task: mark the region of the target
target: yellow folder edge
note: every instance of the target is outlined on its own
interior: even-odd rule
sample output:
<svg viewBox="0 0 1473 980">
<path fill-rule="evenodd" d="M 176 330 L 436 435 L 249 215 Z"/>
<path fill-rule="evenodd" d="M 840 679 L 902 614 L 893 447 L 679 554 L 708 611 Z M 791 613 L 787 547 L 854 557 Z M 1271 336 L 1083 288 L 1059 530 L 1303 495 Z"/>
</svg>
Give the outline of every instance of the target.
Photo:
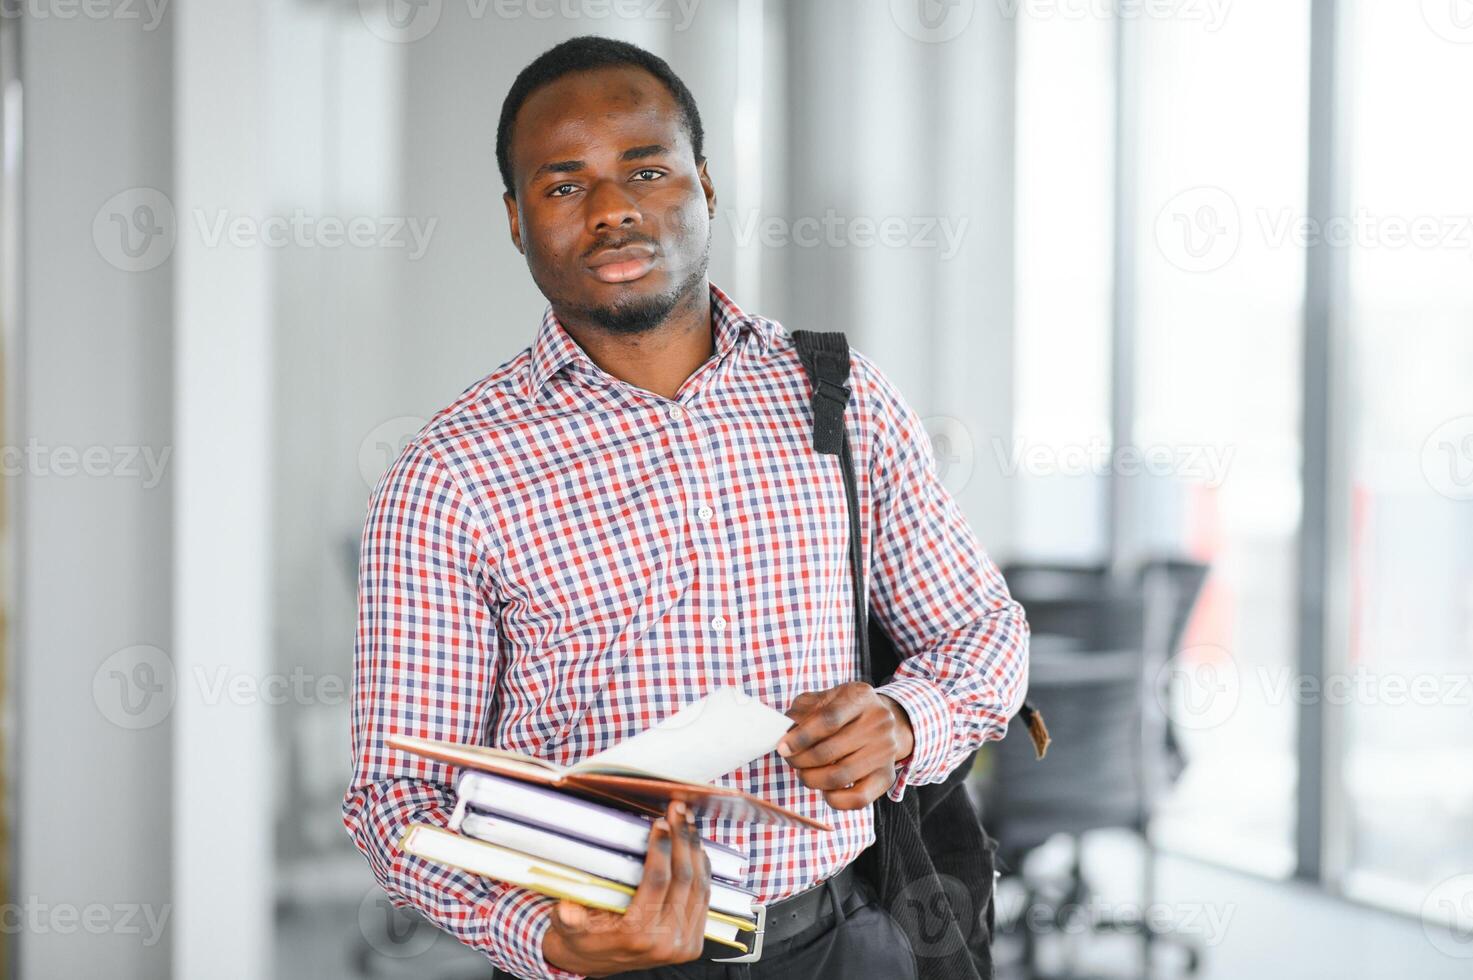
<svg viewBox="0 0 1473 980">
<path fill-rule="evenodd" d="M 505 882 L 529 889 L 548 896 L 623 915 L 626 910 L 606 903 L 591 901 L 558 887 L 557 880 L 568 881 L 580 884 L 593 884 L 613 889 L 632 896 L 636 893 L 633 887 L 565 866 L 550 866 L 522 853 L 530 862 L 530 870 L 552 879 L 524 882 Z M 742 931 L 753 932 L 754 922 L 714 910 L 708 910 L 709 917 L 735 926 Z M 399 841 L 400 850 L 410 854 L 407 843 L 411 835 L 419 829 L 444 833 L 454 833 L 443 828 L 427 824 L 410 824 Z M 745 944 L 705 933 L 706 938 L 714 942 L 746 953 L 749 949 Z M 488 842 L 476 841 L 479 845 L 504 850 L 510 850 Z M 458 868 L 467 873 L 483 877 L 470 869 Z"/>
</svg>

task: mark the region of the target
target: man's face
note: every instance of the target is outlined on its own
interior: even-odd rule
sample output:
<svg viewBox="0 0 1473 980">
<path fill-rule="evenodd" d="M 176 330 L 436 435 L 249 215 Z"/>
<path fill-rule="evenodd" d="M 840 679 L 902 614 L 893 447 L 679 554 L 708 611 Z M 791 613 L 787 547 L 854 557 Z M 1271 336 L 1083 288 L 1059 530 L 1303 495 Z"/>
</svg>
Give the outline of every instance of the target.
<svg viewBox="0 0 1473 980">
<path fill-rule="evenodd" d="M 560 317 L 578 317 L 619 333 L 638 333 L 659 325 L 679 302 L 704 286 L 716 197 L 703 163 L 697 166 L 677 103 L 660 81 L 640 68 L 616 67 L 569 75 L 533 92 L 516 115 L 509 154 L 517 196 L 504 195 L 513 241 L 525 255 L 534 281 Z"/>
</svg>

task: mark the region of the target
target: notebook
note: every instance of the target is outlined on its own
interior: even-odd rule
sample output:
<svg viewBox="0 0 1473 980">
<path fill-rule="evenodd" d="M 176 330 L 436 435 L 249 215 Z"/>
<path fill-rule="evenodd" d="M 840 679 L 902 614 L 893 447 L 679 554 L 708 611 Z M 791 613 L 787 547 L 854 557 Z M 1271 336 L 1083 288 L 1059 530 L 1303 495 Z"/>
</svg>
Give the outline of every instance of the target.
<svg viewBox="0 0 1473 980">
<path fill-rule="evenodd" d="M 611 850 L 546 829 L 499 816 L 472 812 L 465 815 L 460 830 L 465 835 L 537 858 L 543 858 L 630 886 L 637 886 L 642 878 L 644 859 Z M 715 879 L 713 866 L 709 903 L 713 910 L 749 918 L 754 915 L 755 893 L 730 883 Z"/>
<path fill-rule="evenodd" d="M 781 807 L 736 788 L 713 785 L 711 781 L 771 751 L 794 720 L 738 689 L 720 688 L 685 706 L 652 728 L 570 766 L 560 766 L 537 757 L 501 749 L 393 734 L 386 740 L 393 747 L 458 767 L 493 773 L 539 785 L 585 793 L 650 814 L 662 814 L 670 799 L 684 802 L 695 814 L 744 822 L 797 826 L 829 831 L 829 824 Z"/>
<path fill-rule="evenodd" d="M 555 898 L 570 900 L 586 906 L 622 913 L 626 910 L 635 891 L 633 887 L 545 859 L 534 858 L 514 850 L 470 838 L 445 829 L 423 824 L 413 824 L 406 831 L 400 845 L 404 851 L 430 861 L 455 867 L 471 873 L 521 886 Z M 746 953 L 748 947 L 736 938 L 742 931 L 752 931 L 755 922 L 714 910 L 707 912 L 706 938 Z"/>
<path fill-rule="evenodd" d="M 598 847 L 641 857 L 646 852 L 651 825 L 650 818 L 579 798 L 537 785 L 466 769 L 457 780 L 457 795 L 463 806 L 457 806 L 457 813 L 465 813 L 465 806 L 578 839 Z M 737 883 L 745 879 L 748 856 L 736 848 L 703 838 L 713 876 Z M 452 817 L 450 830 L 461 825 Z"/>
</svg>

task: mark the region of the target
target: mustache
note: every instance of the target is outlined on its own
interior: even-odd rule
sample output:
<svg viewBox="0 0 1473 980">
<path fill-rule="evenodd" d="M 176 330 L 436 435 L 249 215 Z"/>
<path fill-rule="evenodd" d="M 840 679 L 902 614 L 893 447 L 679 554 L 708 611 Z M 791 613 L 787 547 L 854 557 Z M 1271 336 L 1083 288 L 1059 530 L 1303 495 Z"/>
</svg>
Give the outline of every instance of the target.
<svg viewBox="0 0 1473 980">
<path fill-rule="evenodd" d="M 583 258 L 588 259 L 601 252 L 625 247 L 637 243 L 649 246 L 657 255 L 660 251 L 657 241 L 651 236 L 635 234 L 615 240 L 607 240 L 596 243 L 584 254 Z"/>
</svg>

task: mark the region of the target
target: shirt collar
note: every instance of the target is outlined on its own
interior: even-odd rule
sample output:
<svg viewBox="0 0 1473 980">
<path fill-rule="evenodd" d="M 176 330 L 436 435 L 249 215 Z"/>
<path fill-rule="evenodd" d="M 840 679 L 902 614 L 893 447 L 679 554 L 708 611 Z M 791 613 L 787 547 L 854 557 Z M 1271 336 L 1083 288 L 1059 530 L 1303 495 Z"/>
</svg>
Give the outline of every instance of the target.
<svg viewBox="0 0 1473 980">
<path fill-rule="evenodd" d="M 565 366 L 578 360 L 592 367 L 593 362 L 562 325 L 549 303 L 532 346 L 524 393 L 529 401 L 535 401 L 549 380 Z M 743 333 L 754 333 L 761 352 L 770 351 L 774 333 L 774 324 L 765 318 L 746 315 L 727 294 L 713 283 L 709 283 L 712 313 L 714 355 L 721 356 L 732 348 Z"/>
</svg>

